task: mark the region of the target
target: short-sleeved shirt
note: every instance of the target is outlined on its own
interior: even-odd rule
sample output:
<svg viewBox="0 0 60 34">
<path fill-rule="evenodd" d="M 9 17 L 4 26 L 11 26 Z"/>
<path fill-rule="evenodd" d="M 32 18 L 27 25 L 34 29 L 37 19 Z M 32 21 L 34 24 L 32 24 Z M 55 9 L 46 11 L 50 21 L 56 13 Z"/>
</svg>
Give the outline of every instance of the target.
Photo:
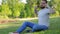
<svg viewBox="0 0 60 34">
<path fill-rule="evenodd" d="M 44 25 L 48 27 L 50 25 L 49 20 L 49 14 L 48 14 L 50 11 L 50 9 L 44 8 L 45 9 L 41 9 L 38 13 L 38 24 L 40 25 Z"/>
</svg>

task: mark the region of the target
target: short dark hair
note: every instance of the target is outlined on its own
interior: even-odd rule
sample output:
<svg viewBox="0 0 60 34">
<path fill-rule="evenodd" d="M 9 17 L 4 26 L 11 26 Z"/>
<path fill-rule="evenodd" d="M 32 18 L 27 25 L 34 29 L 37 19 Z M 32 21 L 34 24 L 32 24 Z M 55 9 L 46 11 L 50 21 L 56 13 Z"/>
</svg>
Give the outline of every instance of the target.
<svg viewBox="0 0 60 34">
<path fill-rule="evenodd" d="M 47 3 L 47 0 L 41 0 L 44 1 Z"/>
</svg>

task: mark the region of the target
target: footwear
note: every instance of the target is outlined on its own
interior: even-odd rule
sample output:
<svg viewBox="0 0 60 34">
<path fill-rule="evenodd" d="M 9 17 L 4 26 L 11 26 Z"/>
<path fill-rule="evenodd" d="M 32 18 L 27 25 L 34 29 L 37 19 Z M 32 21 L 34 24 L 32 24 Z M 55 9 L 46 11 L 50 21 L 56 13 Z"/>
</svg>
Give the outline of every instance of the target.
<svg viewBox="0 0 60 34">
<path fill-rule="evenodd" d="M 9 32 L 9 34 L 20 34 L 17 32 Z"/>
<path fill-rule="evenodd" d="M 32 30 L 26 30 L 27 34 L 28 32 L 31 33 L 32 33 Z"/>
</svg>

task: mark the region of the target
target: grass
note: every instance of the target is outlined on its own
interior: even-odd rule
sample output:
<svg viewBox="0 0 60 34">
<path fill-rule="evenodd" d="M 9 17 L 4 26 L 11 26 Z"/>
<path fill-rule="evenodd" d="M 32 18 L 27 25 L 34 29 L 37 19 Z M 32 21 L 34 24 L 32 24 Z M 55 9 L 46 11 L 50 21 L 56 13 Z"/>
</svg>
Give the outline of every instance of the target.
<svg viewBox="0 0 60 34">
<path fill-rule="evenodd" d="M 37 32 L 31 33 L 26 33 L 25 31 L 21 33 L 26 34 L 60 34 L 60 17 L 55 17 L 57 18 L 50 18 L 50 28 L 48 30 L 44 31 Z M 0 34 L 8 34 L 9 32 L 13 32 L 17 30 L 19 26 L 20 27 L 23 23 L 21 23 L 25 21 L 19 21 L 16 23 L 12 23 L 12 22 L 4 24 L 0 24 Z M 39 21 L 37 20 L 31 20 L 31 22 L 33 22 L 37 23 Z M 28 27 L 27 29 L 29 29 Z"/>
</svg>

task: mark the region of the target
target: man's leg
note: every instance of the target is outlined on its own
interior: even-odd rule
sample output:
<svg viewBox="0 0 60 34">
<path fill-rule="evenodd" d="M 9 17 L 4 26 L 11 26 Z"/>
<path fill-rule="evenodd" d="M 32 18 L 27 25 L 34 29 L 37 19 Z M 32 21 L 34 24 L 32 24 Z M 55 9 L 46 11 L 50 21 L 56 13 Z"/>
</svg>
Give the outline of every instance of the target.
<svg viewBox="0 0 60 34">
<path fill-rule="evenodd" d="M 33 28 L 34 24 L 30 22 L 24 22 L 22 26 L 20 27 L 19 28 L 16 32 L 20 33 L 26 29 L 26 27 L 28 27 Z"/>
<path fill-rule="evenodd" d="M 32 31 L 33 32 L 37 31 L 46 30 L 48 29 L 48 27 L 44 25 L 39 25 L 37 24 L 33 26 Z"/>
</svg>

